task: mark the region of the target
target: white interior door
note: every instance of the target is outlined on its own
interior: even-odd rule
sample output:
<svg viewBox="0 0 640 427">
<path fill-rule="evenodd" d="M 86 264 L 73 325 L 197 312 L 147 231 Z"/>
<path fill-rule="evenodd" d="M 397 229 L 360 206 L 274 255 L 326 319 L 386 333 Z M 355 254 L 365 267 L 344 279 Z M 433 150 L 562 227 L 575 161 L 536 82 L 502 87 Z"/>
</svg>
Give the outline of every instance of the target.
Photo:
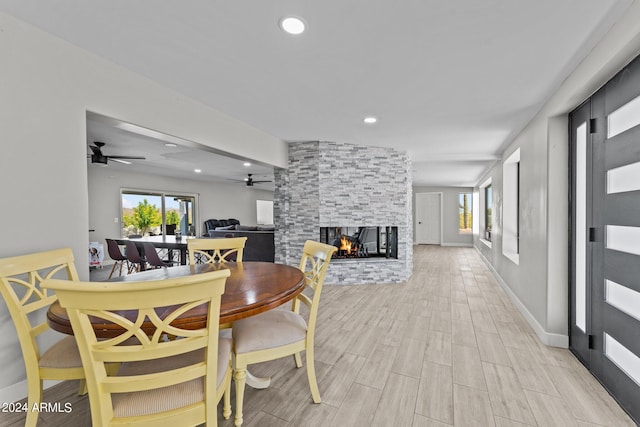
<svg viewBox="0 0 640 427">
<path fill-rule="evenodd" d="M 416 243 L 421 244 L 441 244 L 442 226 L 441 228 L 442 193 L 416 193 Z"/>
</svg>

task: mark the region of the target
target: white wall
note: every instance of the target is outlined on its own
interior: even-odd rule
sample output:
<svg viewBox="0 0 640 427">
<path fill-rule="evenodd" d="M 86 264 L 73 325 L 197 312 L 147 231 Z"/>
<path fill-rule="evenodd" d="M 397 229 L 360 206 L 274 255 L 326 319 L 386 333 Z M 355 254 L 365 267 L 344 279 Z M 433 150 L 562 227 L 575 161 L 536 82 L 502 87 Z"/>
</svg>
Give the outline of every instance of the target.
<svg viewBox="0 0 640 427">
<path fill-rule="evenodd" d="M 287 148 L 285 143 L 223 114 L 160 86 L 147 79 L 68 44 L 7 15 L 0 14 L 0 49 L 2 60 L 0 69 L 0 181 L 3 185 L 2 204 L 0 208 L 0 222 L 3 226 L 0 258 L 62 247 L 71 247 L 77 260 L 81 277 L 88 280 L 88 268 L 84 268 L 89 239 L 89 210 L 86 156 L 86 110 L 92 111 L 209 146 L 280 167 L 287 166 Z M 0 350 L 0 402 L 10 402 L 26 395 L 25 375 L 19 346 L 4 303 L 0 301 L 0 335 L 4 338 Z"/>
<path fill-rule="evenodd" d="M 90 233 L 90 239 L 105 244 L 105 253 L 106 249 L 105 238 L 120 237 L 120 222 L 115 223 L 114 218 L 120 218 L 120 196 L 122 188 L 152 191 L 169 191 L 173 192 L 198 195 L 197 218 L 197 232 L 199 236 L 203 231 L 203 222 L 207 219 L 214 218 L 219 219 L 234 218 L 240 220 L 241 224 L 253 225 L 257 224 L 257 200 L 273 200 L 273 192 L 252 187 L 247 187 L 244 183 L 232 184 L 214 183 L 195 180 L 180 179 L 129 172 L 114 171 L 104 167 L 88 166 L 89 196 L 89 229 L 96 230 Z"/>
<path fill-rule="evenodd" d="M 546 301 L 547 291 L 547 202 L 546 198 L 547 188 L 546 169 L 547 157 L 546 144 L 540 142 L 546 141 L 546 132 L 535 126 L 530 126 L 523 131 L 517 139 L 515 144 L 506 151 L 503 158 L 508 158 L 516 148 L 520 147 L 520 246 L 519 265 L 504 255 L 502 246 L 503 228 L 503 162 L 499 162 L 479 182 L 483 182 L 490 177 L 493 195 L 493 221 L 491 246 L 475 237 L 476 246 L 482 254 L 491 264 L 508 286 L 510 292 L 520 304 L 520 308 L 534 328 L 543 335 L 550 332 L 545 320 L 547 307 Z M 566 325 L 564 330 L 558 329 L 553 333 L 566 334 Z M 484 197 L 480 190 L 480 198 Z"/>
<path fill-rule="evenodd" d="M 568 114 L 614 75 L 622 67 L 640 53 L 640 3 L 636 0 L 622 18 L 555 92 L 551 99 L 505 151 L 501 161 L 479 180 L 478 185 L 491 176 L 494 202 L 494 224 L 491 248 L 474 236 L 474 244 L 499 276 L 501 283 L 544 343 L 564 347 L 568 345 L 569 296 L 568 259 Z M 502 164 L 517 148 L 521 149 L 520 255 L 518 266 L 503 255 L 501 246 L 502 210 Z"/>
<path fill-rule="evenodd" d="M 473 246 L 473 235 L 469 234 L 461 234 L 459 231 L 459 223 L 458 219 L 459 211 L 459 194 L 465 192 L 472 193 L 473 188 L 469 187 L 435 187 L 413 186 L 413 204 L 414 210 L 416 205 L 415 194 L 433 192 L 443 194 L 442 201 L 442 246 Z M 415 232 L 417 227 L 416 222 L 415 210 L 413 218 L 414 223 L 413 228 L 414 232 L 413 239 L 416 240 Z"/>
</svg>

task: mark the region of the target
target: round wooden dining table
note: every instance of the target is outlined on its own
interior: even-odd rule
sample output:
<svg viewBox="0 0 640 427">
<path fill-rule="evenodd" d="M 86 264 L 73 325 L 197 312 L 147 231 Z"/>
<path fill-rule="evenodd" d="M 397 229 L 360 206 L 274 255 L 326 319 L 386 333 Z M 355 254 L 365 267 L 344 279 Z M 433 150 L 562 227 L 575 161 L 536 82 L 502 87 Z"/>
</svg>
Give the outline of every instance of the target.
<svg viewBox="0 0 640 427">
<path fill-rule="evenodd" d="M 225 324 L 261 313 L 281 305 L 291 300 L 301 293 L 304 287 L 304 275 L 298 268 L 286 265 L 266 262 L 225 262 L 227 263 L 189 265 L 156 269 L 119 277 L 109 280 L 113 282 L 132 282 L 168 279 L 229 268 L 231 275 L 226 279 L 225 291 L 221 299 L 220 324 Z M 203 305 L 188 311 L 177 318 L 172 324 L 187 329 L 197 329 L 205 326 L 207 319 L 207 308 Z M 67 334 L 73 335 L 72 327 L 65 309 L 55 302 L 50 307 L 47 313 L 47 321 L 52 329 Z M 96 318 L 93 327 L 98 338 L 109 338 L 119 335 L 123 330 L 118 326 Z M 137 313 L 132 310 L 130 319 L 135 319 Z M 125 311 L 117 313 L 129 317 Z M 171 307 L 171 302 L 167 300 L 167 307 Z M 148 324 L 152 334 L 153 325 Z"/>
</svg>

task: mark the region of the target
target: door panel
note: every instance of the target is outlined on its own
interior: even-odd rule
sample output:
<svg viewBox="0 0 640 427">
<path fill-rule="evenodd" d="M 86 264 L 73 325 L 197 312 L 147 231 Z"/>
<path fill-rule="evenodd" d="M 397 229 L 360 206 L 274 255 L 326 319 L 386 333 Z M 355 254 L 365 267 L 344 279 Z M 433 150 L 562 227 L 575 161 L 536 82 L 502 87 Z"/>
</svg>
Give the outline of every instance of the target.
<svg viewBox="0 0 640 427">
<path fill-rule="evenodd" d="M 416 196 L 416 215 L 417 219 L 416 232 L 416 243 L 421 244 L 441 244 L 441 193 L 418 193 Z"/>
<path fill-rule="evenodd" d="M 606 169 L 609 170 L 632 163 L 629 156 L 633 156 L 637 155 L 638 151 L 637 141 L 640 140 L 640 127 L 631 129 L 622 134 L 606 140 L 608 146 L 615 147 L 615 150 L 610 150 L 606 159 Z"/>
<path fill-rule="evenodd" d="M 573 172 L 571 182 L 572 218 L 571 230 L 572 240 L 572 249 L 571 257 L 573 269 L 571 273 L 570 342 L 570 348 L 583 363 L 588 367 L 590 363 L 589 340 L 590 327 L 589 323 L 590 317 L 590 271 L 587 267 L 590 263 L 589 226 L 591 219 L 591 213 L 588 207 L 591 200 L 589 193 L 591 186 L 590 178 L 591 174 L 590 158 L 591 154 L 591 131 L 590 127 L 591 103 L 587 103 L 571 114 L 570 120 L 572 167 Z"/>
<path fill-rule="evenodd" d="M 604 259 L 605 268 L 608 272 L 608 279 L 618 283 L 622 283 L 630 287 L 635 290 L 640 292 L 640 285 L 637 284 L 637 278 L 640 277 L 640 263 L 637 259 L 637 256 L 616 251 L 606 251 Z"/>
<path fill-rule="evenodd" d="M 441 211 L 440 194 L 433 194 L 425 199 L 427 215 L 427 222 L 426 243 L 431 244 L 440 244 L 441 242 L 440 236 L 441 232 Z"/>
<path fill-rule="evenodd" d="M 572 264 L 575 272 L 571 285 L 572 292 L 571 305 L 572 310 L 570 343 L 571 349 L 603 384 L 637 423 L 640 419 L 640 60 L 636 59 L 594 95 L 590 100 L 571 115 L 572 179 Z M 584 349 L 582 330 L 575 325 L 574 310 L 579 313 L 579 289 L 582 254 L 579 242 L 582 204 L 579 194 L 580 164 L 582 154 L 587 154 L 587 169 L 585 218 L 588 240 L 585 258 L 587 303 L 586 335 L 588 348 Z M 591 110 L 587 122 L 594 125 L 587 143 L 591 147 L 584 152 L 579 151 L 578 125 L 584 121 L 588 105 Z"/>
<path fill-rule="evenodd" d="M 640 192 L 636 191 L 616 194 L 609 194 L 607 197 L 607 202 L 611 203 L 618 208 L 607 210 L 605 214 L 605 220 L 606 224 L 613 224 L 617 225 L 628 224 L 632 225 L 636 227 L 640 227 L 640 216 L 629 218 L 628 212 L 640 212 Z"/>
<path fill-rule="evenodd" d="M 619 309 L 607 303 L 604 307 L 606 322 L 609 330 L 605 331 L 605 335 L 611 336 L 617 341 L 619 346 L 629 351 L 634 355 L 628 354 L 624 357 L 621 357 L 615 361 L 620 363 L 621 366 L 627 366 L 633 369 L 627 369 L 628 372 L 636 372 L 637 374 L 634 379 L 640 382 L 640 366 L 634 360 L 640 360 L 637 355 L 640 354 L 640 329 L 626 327 L 627 325 L 637 323 L 637 319 L 625 313 Z M 605 355 L 607 355 L 607 347 L 605 344 Z M 627 360 L 623 364 L 623 359 Z M 612 355 L 610 358 L 613 359 Z"/>
</svg>

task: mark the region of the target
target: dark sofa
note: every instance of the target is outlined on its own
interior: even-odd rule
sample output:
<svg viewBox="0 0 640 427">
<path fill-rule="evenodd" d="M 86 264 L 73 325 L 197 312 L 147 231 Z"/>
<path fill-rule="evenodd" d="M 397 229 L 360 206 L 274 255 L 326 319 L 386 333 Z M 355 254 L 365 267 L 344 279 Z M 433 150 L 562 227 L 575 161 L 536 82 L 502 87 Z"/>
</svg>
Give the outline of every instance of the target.
<svg viewBox="0 0 640 427">
<path fill-rule="evenodd" d="M 231 226 L 216 229 L 208 231 L 208 236 L 214 238 L 237 237 L 247 237 L 243 255 L 243 261 L 259 261 L 274 262 L 275 257 L 274 234 L 274 230 L 272 226 L 244 226 L 236 224 L 233 229 L 229 229 Z"/>
<path fill-rule="evenodd" d="M 202 234 L 203 237 L 208 237 L 208 232 L 220 227 L 227 227 L 240 224 L 240 221 L 236 219 L 231 218 L 229 219 L 209 219 L 204 222 L 204 230 Z"/>
</svg>

